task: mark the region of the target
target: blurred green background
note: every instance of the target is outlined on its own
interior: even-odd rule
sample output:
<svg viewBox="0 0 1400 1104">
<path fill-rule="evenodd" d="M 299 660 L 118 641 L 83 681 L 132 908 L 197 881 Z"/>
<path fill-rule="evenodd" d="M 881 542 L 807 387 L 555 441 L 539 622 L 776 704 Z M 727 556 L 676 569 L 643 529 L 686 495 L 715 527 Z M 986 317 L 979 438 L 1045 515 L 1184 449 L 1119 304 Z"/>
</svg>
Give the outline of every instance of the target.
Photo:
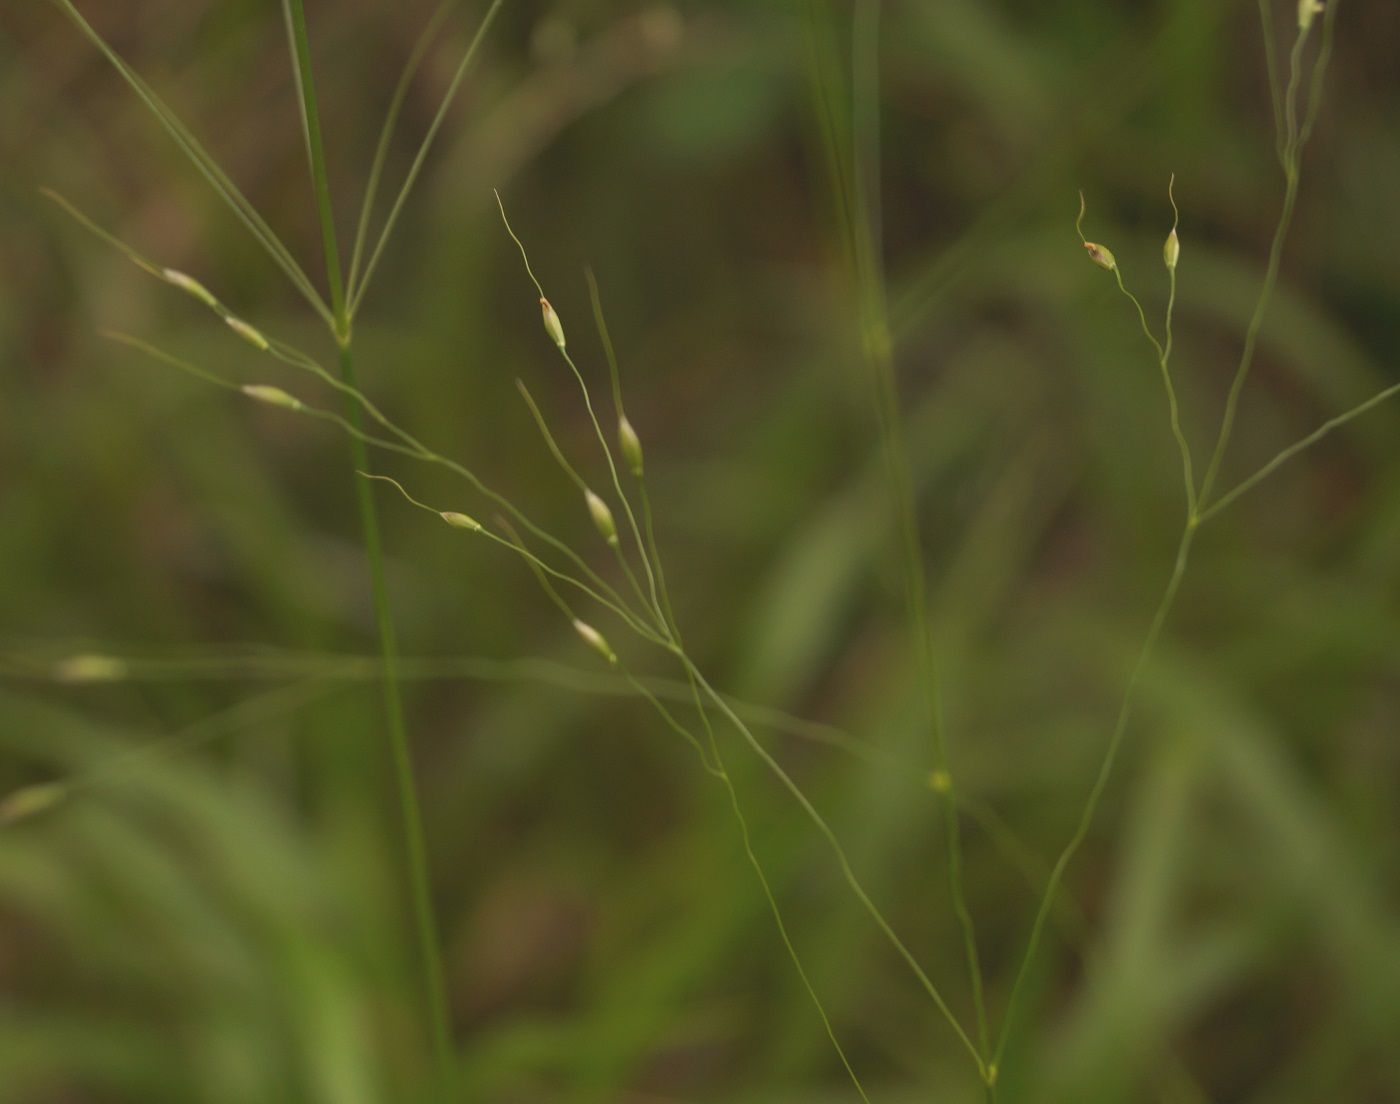
<svg viewBox="0 0 1400 1104">
<path fill-rule="evenodd" d="M 243 402 L 97 336 L 104 327 L 137 334 L 223 375 L 322 398 L 75 225 L 37 191 L 51 185 L 152 258 L 198 276 L 247 319 L 330 360 L 325 332 L 105 63 L 51 4 L 0 8 L 0 790 L 76 776 L 69 800 L 0 830 L 0 1102 L 395 1102 L 422 1099 L 429 1066 L 374 668 L 348 658 L 373 652 L 373 621 L 344 442 L 331 428 Z M 391 415 L 583 547 L 596 547 L 574 490 L 547 456 L 512 381 L 527 381 L 573 456 L 601 479 L 577 391 L 540 332 L 534 295 L 490 198 L 498 186 L 591 383 L 607 393 L 582 271 L 596 270 L 647 463 L 677 613 L 700 666 L 736 696 L 854 734 L 860 755 L 828 728 L 762 734 L 844 840 L 873 895 L 965 1019 L 969 1010 L 869 387 L 810 100 L 804 4 L 509 0 L 427 166 L 356 329 L 362 385 Z M 969 802 L 963 843 L 994 1018 L 998 1020 L 1048 866 L 1073 829 L 1182 520 L 1180 480 L 1152 354 L 1110 278 L 1086 262 L 1072 223 L 1084 187 L 1090 238 L 1110 244 L 1154 319 L 1161 315 L 1169 174 L 1182 210 L 1176 373 L 1192 445 L 1208 449 L 1259 284 L 1281 195 L 1258 7 L 1251 1 L 893 0 L 885 5 L 880 78 L 886 253 L 900 383 L 925 539 L 954 767 Z M 1004 1063 L 1001 1101 L 1391 1102 L 1400 1100 L 1400 744 L 1400 411 L 1382 407 L 1304 455 L 1204 530 L 1097 824 L 1068 881 Z M 814 1102 L 855 1098 L 774 930 L 721 791 L 642 702 L 618 692 L 517 561 L 380 497 L 456 1032 L 464 1101 Z M 1223 481 L 1229 487 L 1290 441 L 1396 380 L 1400 329 L 1400 6 L 1347 2 L 1283 273 Z M 881 1102 L 981 1100 L 968 1058 L 853 900 L 801 812 L 726 731 L 730 763 L 798 948 L 872 1097 Z M 320 253 L 281 18 L 270 1 L 89 3 L 86 15 L 172 103 L 313 273 Z M 337 209 L 348 237 L 386 101 L 432 4 L 308 3 Z M 484 7 L 466 0 L 414 83 L 388 173 L 400 179 Z M 381 462 L 429 503 L 482 513 L 483 503 L 436 469 Z M 90 686 L 55 679 L 54 664 L 86 651 L 127 657 L 133 677 Z M 600 620 L 638 669 L 671 672 Z M 1277 42 L 1290 41 L 1295 5 L 1275 0 Z"/>
</svg>

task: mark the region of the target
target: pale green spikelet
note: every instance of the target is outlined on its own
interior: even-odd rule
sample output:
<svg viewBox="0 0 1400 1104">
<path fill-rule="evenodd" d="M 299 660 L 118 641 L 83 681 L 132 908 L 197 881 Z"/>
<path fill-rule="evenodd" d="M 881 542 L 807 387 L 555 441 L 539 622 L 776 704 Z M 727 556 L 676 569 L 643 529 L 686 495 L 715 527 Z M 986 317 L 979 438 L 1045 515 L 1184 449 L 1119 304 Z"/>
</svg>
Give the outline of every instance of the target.
<svg viewBox="0 0 1400 1104">
<path fill-rule="evenodd" d="M 591 490 L 585 490 L 585 497 L 588 510 L 595 526 L 608 544 L 613 545 L 618 543 L 617 529 L 612 511 L 605 501 Z"/>
<path fill-rule="evenodd" d="M 596 629 L 582 620 L 574 619 L 573 627 L 585 644 L 602 657 L 610 665 L 617 665 L 617 657 L 604 636 Z"/>
<path fill-rule="evenodd" d="M 66 794 L 66 787 L 60 783 L 47 783 L 28 786 L 15 791 L 0 802 L 0 825 L 8 825 L 41 814 L 59 803 Z"/>
<path fill-rule="evenodd" d="M 274 386 L 250 384 L 241 386 L 240 390 L 246 395 L 260 402 L 296 411 L 301 410 L 303 404 L 297 399 L 280 388 Z"/>
<path fill-rule="evenodd" d="M 453 527 L 474 532 L 482 531 L 482 525 L 475 519 L 467 514 L 455 511 L 441 511 L 439 515 L 446 523 Z"/>
<path fill-rule="evenodd" d="M 1086 241 L 1084 245 L 1090 259 L 1097 265 L 1105 270 L 1112 271 L 1117 268 L 1116 259 L 1109 248 L 1100 244 Z"/>
<path fill-rule="evenodd" d="M 1298 22 L 1301 30 L 1307 30 L 1311 25 L 1316 15 L 1324 11 L 1324 4 L 1319 0 L 1299 0 L 1298 11 Z"/>
<path fill-rule="evenodd" d="M 232 315 L 227 315 L 224 319 L 229 328 L 260 351 L 267 351 L 270 347 L 269 341 L 256 328 L 244 321 Z"/>
<path fill-rule="evenodd" d="M 624 413 L 619 417 L 618 430 L 618 439 L 621 454 L 635 476 L 641 477 L 643 473 L 643 451 L 639 436 Z"/>
<path fill-rule="evenodd" d="M 68 657 L 58 662 L 53 669 L 53 678 L 66 683 L 86 683 L 119 681 L 127 677 L 128 671 L 126 663 L 118 658 L 96 654 L 81 654 Z"/>
<path fill-rule="evenodd" d="M 217 301 L 213 294 L 201 283 L 193 277 L 174 269 L 164 268 L 161 274 L 166 282 L 192 296 L 211 309 L 217 308 Z"/>
<path fill-rule="evenodd" d="M 562 350 L 565 346 L 565 336 L 559 316 L 548 299 L 541 297 L 540 302 L 544 327 L 551 340 Z"/>
<path fill-rule="evenodd" d="M 1179 240 L 1176 230 L 1172 229 L 1165 241 L 1163 249 L 1163 256 L 1166 267 L 1170 270 L 1174 270 L 1177 266 L 1180 254 L 1180 247 Z"/>
</svg>

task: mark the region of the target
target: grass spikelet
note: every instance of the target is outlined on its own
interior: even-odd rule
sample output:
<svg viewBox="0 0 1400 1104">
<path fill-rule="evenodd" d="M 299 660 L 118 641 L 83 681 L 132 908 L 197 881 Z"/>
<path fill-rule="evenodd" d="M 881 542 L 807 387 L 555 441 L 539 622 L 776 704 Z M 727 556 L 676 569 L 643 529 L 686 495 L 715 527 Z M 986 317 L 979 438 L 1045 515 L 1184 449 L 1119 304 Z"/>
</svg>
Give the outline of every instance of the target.
<svg viewBox="0 0 1400 1104">
<path fill-rule="evenodd" d="M 217 309 L 218 302 L 214 295 L 200 282 L 187 274 L 171 268 L 163 268 L 162 275 L 167 282 L 195 298 L 211 309 Z"/>
<path fill-rule="evenodd" d="M 483 528 L 480 522 L 465 513 L 454 511 L 440 511 L 439 515 L 449 526 L 474 532 L 481 532 Z"/>
<path fill-rule="evenodd" d="M 60 682 L 74 684 L 122 681 L 128 674 L 128 667 L 123 659 L 99 654 L 77 654 L 59 661 L 53 668 L 53 677 Z"/>
<path fill-rule="evenodd" d="M 644 468 L 643 453 L 641 441 L 632 424 L 625 414 L 621 414 L 618 421 L 618 439 L 620 453 L 634 476 L 638 478 L 642 477 Z"/>
<path fill-rule="evenodd" d="M 612 510 L 603 499 L 590 489 L 585 491 L 585 499 L 588 511 L 596 528 L 600 534 L 609 545 L 616 545 L 618 541 L 617 528 Z"/>
<path fill-rule="evenodd" d="M 227 326 L 242 339 L 260 351 L 265 352 L 270 349 L 270 342 L 260 331 L 248 323 L 232 315 L 227 315 L 224 319 Z"/>
<path fill-rule="evenodd" d="M 566 341 L 561 321 L 555 309 L 546 297 L 540 297 L 540 304 L 543 323 L 546 333 L 558 348 L 562 349 L 566 348 Z"/>
<path fill-rule="evenodd" d="M 42 814 L 60 803 L 67 796 L 67 787 L 60 783 L 46 783 L 28 786 L 15 791 L 0 801 L 0 825 L 7 826 Z"/>
<path fill-rule="evenodd" d="M 250 384 L 239 387 L 243 394 L 259 402 L 294 411 L 300 411 L 304 408 L 302 402 L 281 388 L 270 385 Z"/>
<path fill-rule="evenodd" d="M 616 666 L 618 662 L 617 656 L 602 633 L 587 623 L 576 617 L 572 622 L 573 628 L 586 645 L 598 654 L 611 666 Z"/>
</svg>

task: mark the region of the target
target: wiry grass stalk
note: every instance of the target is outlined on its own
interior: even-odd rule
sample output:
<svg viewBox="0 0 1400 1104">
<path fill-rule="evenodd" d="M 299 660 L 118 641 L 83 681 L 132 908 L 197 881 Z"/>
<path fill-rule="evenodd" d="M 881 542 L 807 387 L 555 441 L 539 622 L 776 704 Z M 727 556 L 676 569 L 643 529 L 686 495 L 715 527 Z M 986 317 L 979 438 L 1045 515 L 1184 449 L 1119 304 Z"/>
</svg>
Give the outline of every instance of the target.
<svg viewBox="0 0 1400 1104">
<path fill-rule="evenodd" d="M 462 0 L 442 0 L 420 34 L 401 73 L 390 100 L 371 163 L 353 243 L 350 264 L 346 279 L 347 286 L 352 289 L 356 287 L 383 171 L 396 127 L 411 84 L 431 45 L 451 12 Z"/>
<path fill-rule="evenodd" d="M 1198 498 L 1203 507 L 1207 505 L 1232 435 L 1240 397 L 1253 365 L 1259 337 L 1270 306 L 1280 270 L 1284 245 L 1293 219 L 1300 183 L 1301 155 L 1308 136 L 1300 131 L 1297 99 L 1303 76 L 1303 57 L 1312 25 L 1304 25 L 1299 31 L 1290 55 L 1289 78 L 1283 98 L 1284 132 L 1282 154 L 1285 189 L 1282 207 L 1271 242 L 1264 283 L 1248 325 L 1240 359 L 1230 387 L 1215 446 L 1203 477 Z M 1308 114 L 1309 134 L 1320 98 L 1322 77 L 1325 73 L 1339 0 L 1334 0 L 1326 10 L 1323 52 L 1315 62 Z"/>
<path fill-rule="evenodd" d="M 1033 963 L 1048 917 L 1067 868 L 1087 836 L 1112 773 L 1131 715 L 1141 674 L 1148 663 L 1179 592 L 1199 523 L 1210 513 L 1209 496 L 1232 431 L 1239 398 L 1250 369 L 1262 326 L 1275 290 L 1283 250 L 1297 197 L 1302 151 L 1319 107 L 1326 67 L 1330 52 L 1338 0 L 1327 7 L 1323 47 L 1314 65 L 1305 126 L 1299 128 L 1296 95 L 1302 80 L 1303 56 L 1311 25 L 1301 26 L 1290 55 L 1290 75 L 1282 109 L 1285 191 L 1282 209 L 1272 239 L 1264 280 L 1246 333 L 1242 355 L 1227 398 L 1214 451 L 1179 538 L 1171 572 L 1126 685 L 1109 742 L 1074 831 L 1057 858 L 1034 918 L 1021 963 L 1008 996 L 1005 1018 L 992 1059 L 1000 1064 L 1007 1044 L 1015 1006 Z M 1171 381 L 1165 365 L 1171 346 L 1162 347 L 1152 335 L 1138 301 L 1128 293 L 1115 262 L 1112 266 L 1121 290 L 1132 299 L 1147 336 L 1158 353 L 1166 381 Z M 1326 432 L 1326 428 L 1284 451 L 1290 456 Z M 1189 450 L 1179 435 L 1184 471 L 1189 476 Z M 1341 418 L 1343 422 L 1361 411 L 1360 407 Z M 1172 275 L 1172 304 L 1175 297 L 1175 270 Z M 1381 400 L 1384 392 L 1362 408 Z M 1174 432 L 1180 427 L 1173 413 Z"/>
<path fill-rule="evenodd" d="M 331 311 L 291 252 L 192 133 L 146 82 L 90 25 L 70 0 L 54 0 L 78 29 L 104 56 L 171 137 L 179 148 L 248 230 L 322 319 L 330 325 L 333 321 Z"/>
<path fill-rule="evenodd" d="M 650 704 L 668 727 L 682 737 L 696 752 L 704 769 L 724 786 L 731 810 L 739 830 L 745 855 L 754 872 L 773 917 L 780 939 L 838 1057 L 862 1101 L 869 1104 L 869 1097 L 838 1037 L 830 1017 L 806 969 L 790 933 L 775 892 L 754 847 L 748 821 L 725 763 L 701 696 L 698 672 L 685 655 L 678 642 L 672 640 L 668 646 L 682 660 L 694 706 L 707 734 L 709 754 L 694 733 L 687 729 L 643 682 L 639 679 L 608 649 L 607 657 L 611 665 L 621 671 L 631 687 Z M 536 570 L 536 579 L 552 601 L 577 627 L 578 623 L 570 606 L 543 574 Z"/>
<path fill-rule="evenodd" d="M 964 884 L 957 790 L 949 762 L 940 677 L 928 607 L 928 588 L 908 451 L 898 395 L 881 250 L 879 84 L 880 0 L 862 0 L 854 7 L 850 123 L 844 128 L 826 74 L 840 69 L 831 61 L 822 38 L 825 19 L 816 0 L 809 5 L 810 56 L 809 67 L 826 149 L 829 182 L 837 206 L 836 219 L 846 236 L 843 251 L 856 297 L 862 349 L 874 390 L 878 425 L 899 535 L 906 607 L 930 733 L 940 810 L 947 843 L 949 892 L 961 937 L 972 997 L 979 1047 L 974 1051 L 990 1097 L 996 1072 L 985 1061 L 990 1041 L 980 956 Z"/>
<path fill-rule="evenodd" d="M 517 388 L 525 402 L 549 451 L 559 466 L 580 491 L 586 502 L 593 492 L 586 481 L 564 454 L 548 425 L 538 404 L 523 381 L 517 379 Z M 660 629 L 665 632 L 666 626 L 660 622 L 653 601 L 649 607 L 649 600 L 628 558 L 623 552 L 615 533 L 607 542 L 624 574 L 644 608 L 650 608 L 650 616 L 657 618 Z"/>
<path fill-rule="evenodd" d="M 686 672 L 693 699 L 693 705 L 703 725 L 720 780 L 725 788 L 732 812 L 740 832 L 743 848 L 759 882 L 784 946 L 806 992 L 816 1009 L 825 1031 L 841 1063 L 862 1101 L 870 1104 L 869 1097 L 836 1033 L 830 1017 L 801 959 L 787 927 L 775 894 L 754 847 L 748 822 L 740 803 L 737 790 L 727 768 L 694 672 L 687 664 Z M 663 708 L 643 686 L 638 688 L 659 709 Z"/>
<path fill-rule="evenodd" d="M 1196 528 L 1194 521 L 1187 524 L 1179 540 L 1171 572 L 1131 671 L 1105 752 L 1073 833 L 1055 861 L 1035 914 L 1020 965 L 1007 998 L 1002 1026 L 992 1057 L 993 1063 L 999 1066 L 1003 1060 L 1018 999 L 1028 975 L 1066 871 L 1088 834 L 1117 760 L 1136 698 L 1137 687 L 1176 599 L 1187 565 Z"/>
<path fill-rule="evenodd" d="M 659 596 L 658 608 L 677 642 L 681 640 L 679 627 L 671 601 L 656 535 L 653 511 L 646 479 L 640 469 L 635 475 L 645 537 L 645 543 L 642 551 L 643 559 L 647 561 Z M 588 269 L 585 274 L 589 289 L 591 308 L 608 367 L 616 417 L 620 427 L 626 420 L 617 355 L 606 322 L 597 281 L 592 269 Z"/>
<path fill-rule="evenodd" d="M 597 416 L 586 380 L 562 340 L 555 340 L 556 348 L 578 384 L 589 418 L 607 465 L 614 491 L 622 505 L 646 575 L 650 592 L 650 603 L 659 621 L 664 626 L 664 617 L 656 575 L 631 502 L 622 484 L 613 452 Z M 520 253 L 527 275 L 537 291 L 542 305 L 549 305 L 542 286 L 534 272 L 524 245 L 511 226 L 498 192 L 496 198 L 505 229 Z M 551 442 L 551 449 L 583 489 L 587 489 Z M 632 577 L 632 569 L 620 547 L 615 546 L 618 558 L 628 576 Z M 527 400 L 543 432 L 549 436 L 538 408 L 526 394 Z M 644 606 L 648 601 L 638 587 Z M 621 417 L 620 397 L 617 409 Z"/>
<path fill-rule="evenodd" d="M 246 338 L 252 333 L 260 350 L 287 365 L 315 376 L 398 440 L 394 442 L 365 433 L 363 418 L 340 426 L 364 443 L 443 467 L 467 481 L 474 490 L 504 510 L 536 537 L 567 558 L 579 571 L 635 629 L 644 633 L 653 631 L 638 627 L 636 615 L 618 593 L 571 547 L 535 522 L 510 500 L 486 484 L 472 469 L 432 449 L 387 416 L 363 391 L 327 370 L 314 357 L 274 336 L 253 330 L 204 285 L 162 266 L 101 227 L 60 194 L 48 188 L 41 192 L 89 231 L 119 251 L 142 270 L 200 300 L 223 321 Z M 142 350 L 158 359 L 206 381 L 238 391 L 238 386 L 132 336 L 108 333 L 109 337 Z M 319 419 L 343 422 L 339 417 L 299 402 L 299 410 Z"/>
<path fill-rule="evenodd" d="M 412 161 L 404 181 L 391 205 L 380 233 L 357 281 L 349 288 L 350 312 L 352 316 L 357 312 L 410 193 L 426 161 L 429 152 L 479 48 L 502 6 L 503 0 L 492 1 L 457 68 Z M 366 192 L 366 207 L 373 205 L 373 192 Z M 367 212 L 360 220 L 366 224 L 370 216 Z"/>
<path fill-rule="evenodd" d="M 414 775 L 397 666 L 397 645 L 385 576 L 381 537 L 373 495 L 366 484 L 356 479 L 356 496 L 370 573 L 376 624 L 383 666 L 382 686 L 407 864 L 410 898 L 440 1092 L 446 1093 L 452 1073 L 452 1048 L 450 1018 L 436 919 L 434 915 L 426 840 Z M 341 375 L 347 387 L 358 389 L 353 364 L 350 308 L 345 293 L 319 119 L 303 0 L 283 0 L 302 105 L 302 115 L 316 205 L 318 211 Z M 355 471 L 368 467 L 368 455 L 362 438 L 351 437 L 352 460 Z M 358 404 L 348 404 L 351 423 L 362 430 L 363 415 Z"/>
<path fill-rule="evenodd" d="M 1201 511 L 1198 520 L 1203 523 L 1215 516 L 1270 475 L 1285 463 L 1350 421 L 1400 394 L 1400 384 L 1394 384 L 1345 412 L 1328 420 L 1306 436 L 1281 450 L 1258 470 L 1227 492 L 1216 498 L 1209 507 Z"/>
</svg>

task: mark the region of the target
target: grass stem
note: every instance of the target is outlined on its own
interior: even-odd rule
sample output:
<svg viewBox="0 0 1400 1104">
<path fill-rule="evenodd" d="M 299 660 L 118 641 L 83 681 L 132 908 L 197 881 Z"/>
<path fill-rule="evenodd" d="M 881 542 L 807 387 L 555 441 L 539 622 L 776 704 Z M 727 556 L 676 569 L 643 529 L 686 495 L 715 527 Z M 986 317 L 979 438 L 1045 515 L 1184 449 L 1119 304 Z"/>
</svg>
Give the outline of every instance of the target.
<svg viewBox="0 0 1400 1104">
<path fill-rule="evenodd" d="M 381 536 L 373 494 L 366 481 L 355 478 L 355 491 L 370 575 L 374 611 L 382 663 L 382 687 L 404 842 L 411 904 L 428 1011 L 429 1026 L 440 1089 L 446 1094 L 452 1063 L 451 1027 L 437 928 L 432 903 L 425 833 L 414 777 L 397 666 L 397 644 L 386 584 Z M 351 346 L 350 316 L 343 283 L 311 62 L 303 0 L 283 0 L 303 109 L 302 117 L 321 232 L 341 378 L 347 387 L 358 391 Z M 369 468 L 367 446 L 360 436 L 351 436 L 352 472 Z M 347 399 L 347 418 L 363 432 L 363 412 L 359 404 Z"/>
</svg>

